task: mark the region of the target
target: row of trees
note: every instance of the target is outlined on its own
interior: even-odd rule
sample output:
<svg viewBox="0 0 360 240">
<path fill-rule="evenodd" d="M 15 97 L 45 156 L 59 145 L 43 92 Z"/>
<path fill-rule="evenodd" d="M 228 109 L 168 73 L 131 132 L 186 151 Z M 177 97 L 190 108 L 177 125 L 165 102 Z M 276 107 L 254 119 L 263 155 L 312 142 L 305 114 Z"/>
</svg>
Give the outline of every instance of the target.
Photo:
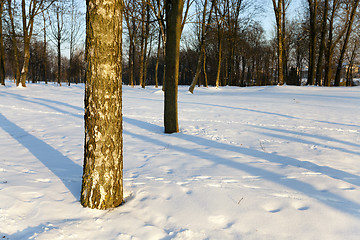
<svg viewBox="0 0 360 240">
<path fill-rule="evenodd" d="M 182 24 L 187 23 L 182 39 L 182 46 L 180 54 L 179 84 L 191 85 L 190 89 L 192 93 L 196 84 L 223 86 L 227 85 L 242 86 L 277 84 L 336 86 L 343 85 L 352 86 L 354 75 L 359 73 L 358 69 L 359 13 L 358 9 L 359 1 L 353 0 L 304 0 L 303 5 L 296 18 L 290 18 L 288 12 L 291 0 L 272 0 L 275 16 L 274 37 L 269 39 L 260 23 L 256 20 L 261 16 L 262 8 L 259 2 L 242 0 L 203 0 L 201 1 L 185 1 L 184 19 Z M 155 85 L 162 84 L 164 78 L 163 63 L 165 58 L 164 51 L 166 45 L 164 15 L 164 5 L 162 1 L 152 0 L 125 0 L 125 7 L 126 28 L 125 32 L 126 46 L 128 50 L 125 55 L 126 61 L 124 67 L 124 82 L 132 86 L 138 84 L 143 87 L 147 84 Z M 186 9 L 190 6 L 191 13 Z"/>
<path fill-rule="evenodd" d="M 82 44 L 83 33 L 84 15 L 79 9 L 81 9 L 81 2 L 76 0 L 67 1 L 65 0 L 0 0 L 0 13 L 1 17 L 0 26 L 0 51 L 1 55 L 0 76 L 3 85 L 5 77 L 13 78 L 17 85 L 26 86 L 26 81 L 31 81 L 35 82 L 40 81 L 56 81 L 61 85 L 61 81 L 74 82 L 83 81 L 84 77 L 84 52 Z M 69 51 L 68 55 L 64 57 L 64 43 Z"/>
<path fill-rule="evenodd" d="M 262 16 L 263 3 L 259 1 L 241 0 L 185 0 L 184 5 L 184 15 L 182 21 L 182 32 L 179 73 L 179 84 L 190 85 L 191 93 L 197 84 L 220 86 L 230 85 L 239 86 L 278 84 L 303 84 L 327 86 L 352 85 L 354 76 L 358 71 L 359 21 L 358 0 L 303 0 L 303 6 L 296 18 L 289 18 L 288 10 L 291 0 L 273 0 L 274 18 L 274 38 L 269 38 L 258 19 Z M 0 47 L 0 78 L 3 83 L 5 77 L 12 77 L 19 84 L 25 85 L 25 80 L 34 81 L 80 82 L 84 80 L 85 65 L 84 58 L 83 29 L 84 15 L 81 11 L 80 1 L 74 0 L 1 0 Z M 165 1 L 155 0 L 124 0 L 124 35 L 123 82 L 132 86 L 163 85 L 165 73 L 164 69 L 167 27 L 165 17 Z M 65 47 L 69 54 L 63 55 Z"/>
<path fill-rule="evenodd" d="M 353 81 L 354 73 L 358 73 L 359 65 L 358 56 L 360 16 L 358 8 L 360 0 L 307 0 L 304 4 L 304 17 L 297 20 L 290 20 L 286 17 L 290 0 L 273 0 L 273 4 L 276 21 L 277 69 L 277 74 L 279 81 L 279 85 L 291 79 L 291 72 L 287 70 L 295 66 L 298 73 L 303 66 L 307 66 L 307 80 L 306 84 L 310 85 L 331 86 L 331 85 L 338 86 L 342 85 L 353 86 Z M 341 79 L 346 79 L 342 84 Z"/>
</svg>

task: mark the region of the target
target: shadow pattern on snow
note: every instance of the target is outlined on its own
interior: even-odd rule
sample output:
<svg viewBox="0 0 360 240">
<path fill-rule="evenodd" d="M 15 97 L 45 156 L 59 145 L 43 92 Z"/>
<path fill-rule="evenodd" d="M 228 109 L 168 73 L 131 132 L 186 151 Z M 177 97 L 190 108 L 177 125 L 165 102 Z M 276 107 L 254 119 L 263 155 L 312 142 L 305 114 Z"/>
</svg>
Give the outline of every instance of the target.
<svg viewBox="0 0 360 240">
<path fill-rule="evenodd" d="M 301 120 L 306 120 L 315 122 L 320 123 L 324 123 L 328 124 L 335 125 L 350 127 L 355 127 L 359 128 L 360 126 L 359 125 L 342 123 L 326 121 L 314 119 L 310 119 L 293 116 L 279 113 L 265 111 L 246 108 L 237 107 L 220 105 L 207 103 L 195 102 L 178 101 L 178 104 L 190 104 L 199 106 L 200 105 L 220 108 L 231 109 L 250 112 L 261 114 L 271 115 L 288 119 Z M 158 102 L 163 100 L 146 98 L 132 97 L 128 97 L 126 98 L 142 99 L 148 101 L 154 101 Z"/>
<path fill-rule="evenodd" d="M 68 188 L 72 195 L 78 200 L 80 199 L 80 190 L 82 171 L 82 167 L 74 162 L 73 161 L 51 146 L 43 141 L 32 135 L 23 129 L 7 119 L 7 118 L 0 113 L 0 127 L 21 144 L 26 148 L 40 161 L 52 172 L 62 181 L 66 188 Z"/>
<path fill-rule="evenodd" d="M 31 99 L 24 96 L 18 94 L 10 93 L 3 92 L 3 93 L 14 97 L 18 100 L 24 101 L 24 102 L 28 103 L 28 102 L 40 105 L 46 107 L 55 111 L 61 113 L 75 117 L 79 118 L 83 118 L 83 113 L 84 109 L 79 107 L 78 107 L 65 103 L 49 99 L 39 98 L 31 98 Z M 72 113 L 68 111 L 64 110 L 54 106 L 50 105 L 44 102 L 48 102 L 56 104 L 56 105 L 60 105 L 71 108 L 78 111 L 81 111 L 82 114 L 81 115 Z M 39 101 L 34 101 L 37 100 Z"/>
<path fill-rule="evenodd" d="M 333 208 L 354 216 L 360 218 L 360 215 L 357 210 L 360 209 L 360 204 L 356 203 L 330 192 L 325 192 L 318 190 L 311 185 L 295 179 L 285 177 L 285 176 L 243 163 L 224 158 L 221 156 L 215 155 L 196 149 L 190 149 L 174 145 L 169 145 L 168 143 L 146 136 L 134 133 L 124 130 L 124 134 L 128 135 L 159 146 L 168 146 L 169 149 L 190 154 L 194 156 L 214 162 L 215 165 L 219 164 L 234 168 L 255 175 L 261 176 L 265 179 L 303 193 L 310 197 L 315 199 Z M 360 177 L 346 172 L 328 167 L 320 166 L 310 162 L 297 160 L 293 158 L 281 156 L 276 154 L 262 152 L 257 150 L 240 147 L 217 142 L 199 137 L 180 133 L 171 135 L 180 139 L 192 142 L 196 144 L 216 149 L 234 152 L 240 154 L 263 159 L 267 161 L 281 164 L 285 166 L 289 165 L 306 169 L 315 172 L 319 172 L 330 177 L 342 180 L 360 186 Z M 158 133 L 159 126 L 127 117 L 123 117 L 125 122 L 154 133 Z"/>
</svg>

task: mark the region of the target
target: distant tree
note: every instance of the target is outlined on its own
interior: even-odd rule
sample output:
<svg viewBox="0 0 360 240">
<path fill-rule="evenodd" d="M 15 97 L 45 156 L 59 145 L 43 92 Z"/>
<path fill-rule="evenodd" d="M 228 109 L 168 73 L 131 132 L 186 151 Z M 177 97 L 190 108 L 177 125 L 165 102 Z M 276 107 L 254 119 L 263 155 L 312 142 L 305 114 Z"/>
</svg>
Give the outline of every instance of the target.
<svg viewBox="0 0 360 240">
<path fill-rule="evenodd" d="M 337 86 L 341 85 L 340 84 L 341 73 L 343 66 L 343 61 L 347 48 L 348 43 L 352 32 L 352 28 L 355 17 L 360 0 L 352 0 L 350 5 L 351 9 L 350 17 L 347 23 L 346 30 L 345 38 L 341 49 L 336 71 L 335 81 L 334 85 Z"/>
<path fill-rule="evenodd" d="M 68 36 L 69 46 L 69 58 L 69 75 L 68 73 L 69 79 L 68 83 L 70 86 L 70 82 L 77 82 L 77 80 L 75 80 L 76 76 L 77 69 L 75 69 L 74 58 L 75 52 L 81 38 L 82 32 L 82 26 L 84 22 L 83 19 L 83 13 L 77 9 L 79 9 L 80 2 L 79 4 L 79 2 L 75 0 L 71 0 L 70 6 L 69 17 L 69 32 Z"/>
<path fill-rule="evenodd" d="M 324 76 L 324 86 L 331 86 L 333 58 L 336 47 L 342 38 L 345 33 L 346 29 L 346 23 L 348 18 L 350 14 L 349 10 L 345 11 L 346 16 L 345 17 L 346 20 L 340 21 L 336 17 L 338 14 L 338 12 L 343 10 L 342 6 L 341 8 L 342 1 L 338 0 L 333 0 L 330 8 L 331 12 L 329 13 L 328 32 L 328 37 L 326 43 L 325 55 Z M 335 22 L 346 22 L 341 25 L 336 25 Z M 341 29 L 336 33 L 335 29 Z"/>
<path fill-rule="evenodd" d="M 316 57 L 317 41 L 318 37 L 317 32 L 317 24 L 318 4 L 318 0 L 308 0 L 309 12 L 309 21 L 310 25 L 309 34 L 309 58 L 308 77 L 307 84 L 310 85 L 314 85 L 315 74 L 316 66 Z"/>
<path fill-rule="evenodd" d="M 8 16 L 9 14 L 10 24 L 10 28 L 9 33 L 12 42 L 13 58 L 14 58 L 13 62 L 14 74 L 14 80 L 17 86 L 20 84 L 20 74 L 19 55 L 19 51 L 18 47 L 17 34 L 18 36 L 15 26 L 15 7 L 17 6 L 16 1 L 17 0 L 7 0 Z"/>
<path fill-rule="evenodd" d="M 100 1 L 96 0 L 87 0 L 87 6 L 86 29 L 86 60 L 87 64 L 85 94 L 85 131 L 84 164 L 83 177 L 81 195 L 81 204 L 86 207 L 100 209 L 106 209 L 119 206 L 123 201 L 123 160 L 122 137 L 122 83 L 121 79 L 122 73 L 122 24 L 123 0 Z"/>
<path fill-rule="evenodd" d="M 0 83 L 1 85 L 5 85 L 5 53 L 3 37 L 3 26 L 2 28 L 3 22 L 3 17 L 4 1 L 6 0 L 0 0 Z"/>
<path fill-rule="evenodd" d="M 62 60 L 61 51 L 61 47 L 64 42 L 68 40 L 68 30 L 66 27 L 67 10 L 68 6 L 67 6 L 65 1 L 63 0 L 56 0 L 50 9 L 49 18 L 51 33 L 50 31 L 51 40 L 56 47 L 57 51 L 57 81 L 60 86 L 61 86 L 62 76 L 62 70 L 61 72 L 62 67 L 61 60 Z"/>
<path fill-rule="evenodd" d="M 189 92 L 193 93 L 195 87 L 198 81 L 200 74 L 202 66 L 203 68 L 204 72 L 204 73 L 206 77 L 206 68 L 205 66 L 206 62 L 205 41 L 206 35 L 209 28 L 208 25 L 209 25 L 211 21 L 211 17 L 214 6 L 214 1 L 212 1 L 211 7 L 208 16 L 207 15 L 208 0 L 204 0 L 202 12 L 202 16 L 200 24 L 200 30 L 201 28 L 199 39 L 199 53 L 196 71 L 192 82 L 189 88 Z M 202 61 L 203 62 L 203 66 L 202 65 Z"/>
<path fill-rule="evenodd" d="M 277 42 L 277 58 L 278 64 L 277 62 L 278 84 L 283 86 L 284 82 L 284 36 L 284 24 L 285 18 L 284 20 L 285 12 L 285 8 L 284 6 L 285 0 L 272 0 L 273 4 L 273 8 L 275 13 L 276 24 Z"/>
<path fill-rule="evenodd" d="M 326 41 L 327 25 L 329 6 L 329 0 L 324 0 L 323 14 L 322 15 L 321 24 L 320 43 L 319 47 L 318 60 L 316 70 L 316 85 L 323 85 L 322 77 L 323 75 L 323 59 L 326 46 Z"/>
<path fill-rule="evenodd" d="M 167 0 L 165 4 L 166 4 L 166 35 L 167 43 L 166 41 L 165 73 L 164 116 L 165 133 L 173 133 L 179 131 L 178 124 L 177 97 L 178 86 L 179 70 L 179 62 L 180 42 L 183 25 L 182 22 L 182 16 L 184 4 L 184 0 Z"/>
<path fill-rule="evenodd" d="M 26 87 L 26 82 L 30 57 L 30 46 L 31 40 L 33 33 L 35 17 L 50 6 L 55 0 L 50 1 L 44 0 L 30 0 L 27 3 L 26 0 L 21 0 L 22 15 L 22 19 L 23 41 L 23 51 L 24 57 L 23 64 L 21 72 L 20 80 L 23 87 Z"/>
</svg>

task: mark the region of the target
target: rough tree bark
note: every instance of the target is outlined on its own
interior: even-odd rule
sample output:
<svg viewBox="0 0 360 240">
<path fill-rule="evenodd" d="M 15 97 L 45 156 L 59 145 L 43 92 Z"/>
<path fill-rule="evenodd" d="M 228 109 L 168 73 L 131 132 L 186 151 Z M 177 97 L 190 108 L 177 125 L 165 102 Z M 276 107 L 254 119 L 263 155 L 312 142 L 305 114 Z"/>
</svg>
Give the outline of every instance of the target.
<svg viewBox="0 0 360 240">
<path fill-rule="evenodd" d="M 165 88 L 164 115 L 164 119 L 165 133 L 174 133 L 179 131 L 178 122 L 177 99 L 178 84 L 179 70 L 179 63 L 180 41 L 182 29 L 182 13 L 184 4 L 184 0 L 167 0 L 165 4 L 166 4 L 166 39 L 165 70 Z"/>
<path fill-rule="evenodd" d="M 101 209 L 105 209 L 119 206 L 123 201 L 123 185 L 122 174 L 123 170 L 122 129 L 122 110 L 121 99 L 122 95 L 121 91 L 122 83 L 121 79 L 122 71 L 121 61 L 122 43 L 122 20 L 123 0 L 117 0 L 104 1 L 98 0 L 87 0 L 86 33 L 86 59 L 87 63 L 85 97 L 85 134 L 84 165 L 81 195 L 81 204 L 86 207 Z"/>
</svg>

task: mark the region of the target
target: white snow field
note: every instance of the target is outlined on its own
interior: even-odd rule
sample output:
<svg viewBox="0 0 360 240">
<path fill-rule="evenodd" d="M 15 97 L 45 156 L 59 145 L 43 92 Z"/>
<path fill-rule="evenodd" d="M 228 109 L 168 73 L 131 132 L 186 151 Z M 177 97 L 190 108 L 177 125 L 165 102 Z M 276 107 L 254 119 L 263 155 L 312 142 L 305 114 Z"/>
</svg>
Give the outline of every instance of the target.
<svg viewBox="0 0 360 240">
<path fill-rule="evenodd" d="M 124 183 L 126 203 L 118 208 L 103 211 L 84 208 L 79 204 L 82 172 L 84 133 L 83 124 L 83 107 L 84 85 L 61 86 L 29 83 L 27 88 L 17 88 L 9 81 L 6 87 L 0 87 L 0 239 L 138 239 L 142 240 L 157 239 L 277 239 L 360 239 L 360 87 L 346 88 L 299 87 L 289 86 L 197 88 L 193 95 L 187 92 L 187 87 L 179 86 L 179 121 L 181 133 L 168 135 L 163 133 L 163 91 L 150 86 L 145 89 L 123 86 L 124 152 Z"/>
</svg>

